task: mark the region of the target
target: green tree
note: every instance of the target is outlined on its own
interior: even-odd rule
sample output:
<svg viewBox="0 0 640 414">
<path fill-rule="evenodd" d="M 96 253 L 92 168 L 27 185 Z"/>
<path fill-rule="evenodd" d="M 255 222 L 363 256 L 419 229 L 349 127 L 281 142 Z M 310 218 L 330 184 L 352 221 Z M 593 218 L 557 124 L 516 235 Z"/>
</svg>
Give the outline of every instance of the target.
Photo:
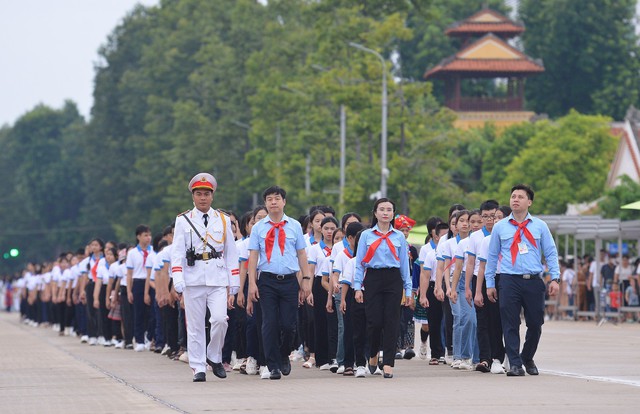
<svg viewBox="0 0 640 414">
<path fill-rule="evenodd" d="M 526 183 L 532 186 L 536 194 L 534 209 L 536 213 L 549 214 L 561 214 L 565 212 L 567 204 L 591 201 L 598 198 L 602 195 L 607 176 L 617 145 L 617 140 L 610 132 L 610 119 L 605 117 L 582 115 L 572 110 L 568 115 L 554 122 L 542 121 L 535 124 L 536 132 L 528 141 L 526 145 L 505 169 L 505 175 L 500 186 L 500 194 L 508 194 L 512 186 L 517 183 Z"/>
<path fill-rule="evenodd" d="M 597 204 L 604 217 L 609 218 L 619 218 L 622 220 L 636 220 L 640 219 L 640 210 L 622 209 L 619 207 L 640 200 L 640 184 L 634 181 L 628 175 L 623 175 L 620 179 L 620 184 L 614 188 L 606 190 L 603 199 Z"/>
<path fill-rule="evenodd" d="M 550 0 L 542 2 L 537 0 L 521 0 L 519 13 L 527 28 L 522 38 L 526 52 L 531 56 L 544 60 L 545 72 L 528 80 L 526 95 L 528 103 L 534 111 L 556 117 L 564 115 L 573 108 L 582 113 L 607 115 L 621 120 L 629 106 L 638 102 L 640 63 L 638 57 L 640 50 L 634 22 L 636 0 Z"/>
</svg>

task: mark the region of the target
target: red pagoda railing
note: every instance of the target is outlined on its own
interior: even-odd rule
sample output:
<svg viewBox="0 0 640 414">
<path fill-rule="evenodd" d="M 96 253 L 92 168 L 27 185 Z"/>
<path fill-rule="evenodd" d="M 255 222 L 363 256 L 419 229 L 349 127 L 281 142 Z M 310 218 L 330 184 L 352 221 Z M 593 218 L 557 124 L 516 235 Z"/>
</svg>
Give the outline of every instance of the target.
<svg viewBox="0 0 640 414">
<path fill-rule="evenodd" d="M 457 102 L 454 98 L 446 100 L 445 105 L 453 110 L 464 111 L 519 111 L 523 110 L 523 100 L 519 97 L 504 97 L 500 98 L 478 97 L 460 97 Z"/>
</svg>

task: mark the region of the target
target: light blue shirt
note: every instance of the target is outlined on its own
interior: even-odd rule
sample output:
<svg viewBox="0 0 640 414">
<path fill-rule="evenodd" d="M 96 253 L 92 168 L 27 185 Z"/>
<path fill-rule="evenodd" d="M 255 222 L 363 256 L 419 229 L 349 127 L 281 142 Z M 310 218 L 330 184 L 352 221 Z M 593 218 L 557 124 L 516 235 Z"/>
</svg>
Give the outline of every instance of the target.
<svg viewBox="0 0 640 414">
<path fill-rule="evenodd" d="M 495 277 L 498 261 L 500 256 L 501 274 L 534 274 L 543 272 L 542 255 L 544 255 L 552 279 L 558 279 L 560 275 L 556 245 L 547 224 L 543 221 L 528 214 L 525 219 L 531 219 L 527 226 L 527 228 L 537 243 L 534 247 L 522 233 L 520 242 L 525 244 L 527 252 L 523 254 L 519 252 L 516 257 L 515 263 L 513 263 L 510 250 L 517 227 L 508 221 L 513 218 L 513 213 L 493 226 L 489 247 L 485 275 L 487 288 L 495 288 Z"/>
<path fill-rule="evenodd" d="M 283 215 L 282 221 L 287 221 L 283 228 L 285 232 L 286 238 L 284 253 L 283 255 L 279 246 L 279 231 L 275 231 L 275 239 L 270 262 L 267 261 L 265 246 L 265 239 L 267 234 L 272 227 L 268 216 L 257 223 L 253 226 L 249 240 L 248 250 L 254 250 L 259 252 L 259 258 L 257 268 L 259 272 L 268 272 L 276 274 L 290 274 L 300 271 L 297 250 L 304 250 L 306 246 L 300 223 L 294 219 L 287 216 Z"/>
<path fill-rule="evenodd" d="M 409 264 L 408 245 L 403 234 L 398 230 L 391 228 L 392 234 L 388 237 L 394 246 L 399 260 L 394 257 L 386 241 L 381 242 L 372 258 L 368 263 L 362 264 L 363 260 L 369 248 L 380 236 L 373 233 L 374 230 L 380 231 L 377 225 L 372 228 L 366 230 L 361 234 L 358 245 L 356 259 L 356 266 L 353 289 L 356 290 L 361 290 L 365 275 L 365 268 L 399 268 L 402 276 L 405 296 L 410 296 L 412 293 L 412 281 L 409 269 Z"/>
</svg>

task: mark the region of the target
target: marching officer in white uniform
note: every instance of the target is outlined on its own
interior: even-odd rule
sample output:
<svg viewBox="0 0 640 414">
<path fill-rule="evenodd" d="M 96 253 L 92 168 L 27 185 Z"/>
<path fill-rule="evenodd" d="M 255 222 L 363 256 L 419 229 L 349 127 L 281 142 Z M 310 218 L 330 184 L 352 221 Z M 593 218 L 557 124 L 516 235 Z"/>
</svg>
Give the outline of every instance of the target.
<svg viewBox="0 0 640 414">
<path fill-rule="evenodd" d="M 207 173 L 199 173 L 191 179 L 189 186 L 195 208 L 177 216 L 171 255 L 171 266 L 174 288 L 178 294 L 184 294 L 185 311 L 187 323 L 187 344 L 189 355 L 189 363 L 194 373 L 193 382 L 206 382 L 206 365 L 211 365 L 214 375 L 220 378 L 227 378 L 222 363 L 222 350 L 227 329 L 227 309 L 233 306 L 234 295 L 239 290 L 239 261 L 229 216 L 211 208 L 217 183 L 214 177 Z M 205 351 L 205 318 L 207 306 L 211 314 L 210 321 L 211 325 L 210 342 Z"/>
</svg>

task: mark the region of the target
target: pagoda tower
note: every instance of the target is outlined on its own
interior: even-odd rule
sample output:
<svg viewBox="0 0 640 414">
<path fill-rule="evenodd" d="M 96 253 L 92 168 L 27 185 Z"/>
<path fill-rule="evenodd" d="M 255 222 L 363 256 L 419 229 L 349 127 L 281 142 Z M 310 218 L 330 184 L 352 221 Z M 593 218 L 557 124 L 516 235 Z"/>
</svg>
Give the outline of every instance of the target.
<svg viewBox="0 0 640 414">
<path fill-rule="evenodd" d="M 517 123 L 529 121 L 535 114 L 524 109 L 524 86 L 526 77 L 543 72 L 544 66 L 540 60 L 531 58 L 509 44 L 508 40 L 521 34 L 525 29 L 522 23 L 515 22 L 495 11 L 485 8 L 466 19 L 455 23 L 445 30 L 445 35 L 462 38 L 462 49 L 455 54 L 445 59 L 424 74 L 426 80 L 439 79 L 445 82 L 445 105 L 455 111 L 459 117 L 454 126 L 461 128 L 480 127 L 490 120 L 499 127 L 505 127 Z M 463 96 L 464 82 L 469 82 L 475 79 L 504 79 L 499 96 Z"/>
</svg>

